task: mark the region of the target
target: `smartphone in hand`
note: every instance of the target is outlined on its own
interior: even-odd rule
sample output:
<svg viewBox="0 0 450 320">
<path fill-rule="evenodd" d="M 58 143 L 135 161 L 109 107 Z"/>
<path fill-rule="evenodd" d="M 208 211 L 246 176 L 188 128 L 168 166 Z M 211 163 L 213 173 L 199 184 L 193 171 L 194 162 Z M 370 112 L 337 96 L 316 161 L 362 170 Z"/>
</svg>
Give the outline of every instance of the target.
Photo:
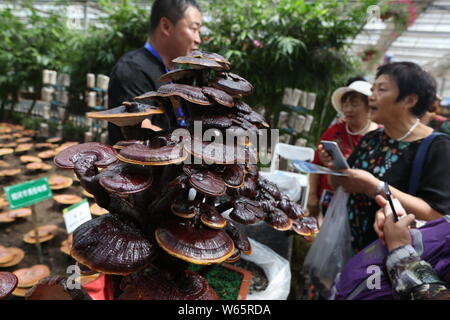
<svg viewBox="0 0 450 320">
<path fill-rule="evenodd" d="M 335 141 L 330 141 L 322 140 L 320 143 L 322 144 L 324 149 L 329 153 L 333 160 L 332 162 L 333 164 L 332 168 L 335 170 L 349 169 L 350 168 L 338 145 Z"/>
</svg>

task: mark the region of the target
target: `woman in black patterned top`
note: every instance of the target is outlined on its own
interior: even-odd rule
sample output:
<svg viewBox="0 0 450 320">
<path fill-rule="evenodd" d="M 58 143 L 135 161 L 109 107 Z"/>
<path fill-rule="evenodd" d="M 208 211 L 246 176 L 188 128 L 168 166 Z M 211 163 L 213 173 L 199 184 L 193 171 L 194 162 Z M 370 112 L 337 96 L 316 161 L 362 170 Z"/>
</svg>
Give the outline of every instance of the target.
<svg viewBox="0 0 450 320">
<path fill-rule="evenodd" d="M 407 193 L 413 162 L 418 148 L 425 138 L 431 134 L 433 129 L 419 122 L 419 117 L 423 115 L 436 96 L 436 88 L 432 77 L 413 62 L 396 62 L 379 67 L 369 100 L 372 120 L 385 127 L 366 134 L 348 160 L 351 169 L 346 170 L 347 177 L 330 176 L 330 183 L 334 187 L 342 186 L 350 195 L 347 205 L 353 241 L 353 248 L 357 252 L 376 239 L 376 234 L 372 228 L 376 211 L 380 208 L 373 198 L 379 194 L 384 195 L 383 184 L 387 181 L 394 197 L 398 199 L 407 211 L 415 215 L 417 219 L 429 221 L 438 218 L 450 211 L 450 136 L 439 136 L 434 139 L 429 148 L 420 177 L 418 189 L 414 196 Z M 331 157 L 319 145 L 321 161 L 331 168 Z"/>
</svg>

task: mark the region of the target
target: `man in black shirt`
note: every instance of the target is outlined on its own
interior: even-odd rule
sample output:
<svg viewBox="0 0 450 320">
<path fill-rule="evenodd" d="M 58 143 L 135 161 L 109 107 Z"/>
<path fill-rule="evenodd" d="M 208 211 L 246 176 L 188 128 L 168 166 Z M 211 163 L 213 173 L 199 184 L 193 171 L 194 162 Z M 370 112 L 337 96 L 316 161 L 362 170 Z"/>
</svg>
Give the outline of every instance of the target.
<svg viewBox="0 0 450 320">
<path fill-rule="evenodd" d="M 144 47 L 127 53 L 118 61 L 111 73 L 108 91 L 109 101 L 109 108 L 117 107 L 124 101 L 129 101 L 133 98 L 148 91 L 156 91 L 163 83 L 159 81 L 160 76 L 173 68 L 172 60 L 177 57 L 186 55 L 197 49 L 201 41 L 200 34 L 202 19 L 200 9 L 195 0 L 155 0 L 151 9 L 150 28 L 147 42 Z M 109 143 L 113 146 L 116 142 L 124 139 L 120 128 L 108 122 Z M 153 124 L 164 129 L 168 129 L 168 123 L 164 115 L 154 115 L 151 120 Z"/>
</svg>

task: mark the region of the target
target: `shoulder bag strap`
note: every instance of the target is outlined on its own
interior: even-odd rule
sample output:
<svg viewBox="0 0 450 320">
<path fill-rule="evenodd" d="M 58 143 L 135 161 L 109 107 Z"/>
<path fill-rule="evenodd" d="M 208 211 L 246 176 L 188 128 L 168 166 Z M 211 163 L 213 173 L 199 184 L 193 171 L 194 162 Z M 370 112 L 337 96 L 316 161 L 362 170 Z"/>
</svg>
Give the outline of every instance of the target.
<svg viewBox="0 0 450 320">
<path fill-rule="evenodd" d="M 419 186 L 419 181 L 423 167 L 425 158 L 429 147 L 432 141 L 436 136 L 443 135 L 444 133 L 434 131 L 434 132 L 424 139 L 424 140 L 420 145 L 418 150 L 415 156 L 412 168 L 409 182 L 408 193 L 414 196 Z"/>
</svg>

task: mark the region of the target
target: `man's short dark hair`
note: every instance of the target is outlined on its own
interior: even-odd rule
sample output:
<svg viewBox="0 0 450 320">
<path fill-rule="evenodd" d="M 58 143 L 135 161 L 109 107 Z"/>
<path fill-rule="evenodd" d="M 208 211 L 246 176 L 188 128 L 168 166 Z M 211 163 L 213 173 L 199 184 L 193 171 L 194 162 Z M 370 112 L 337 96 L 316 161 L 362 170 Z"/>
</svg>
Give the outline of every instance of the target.
<svg viewBox="0 0 450 320">
<path fill-rule="evenodd" d="M 200 8 L 195 0 L 154 0 L 151 11 L 150 24 L 149 32 L 150 34 L 156 29 L 160 22 L 161 18 L 165 17 L 175 24 L 184 16 L 185 10 L 191 6 L 197 8 L 200 12 Z"/>
<path fill-rule="evenodd" d="M 391 76 L 396 82 L 399 89 L 399 94 L 396 101 L 399 101 L 411 94 L 416 94 L 418 97 L 418 101 L 415 106 L 411 110 L 411 112 L 418 117 L 421 117 L 427 110 L 429 106 L 433 103 L 436 98 L 436 83 L 432 76 L 418 65 L 411 62 L 395 62 L 380 66 L 377 71 L 376 78 L 385 74 Z"/>
</svg>

